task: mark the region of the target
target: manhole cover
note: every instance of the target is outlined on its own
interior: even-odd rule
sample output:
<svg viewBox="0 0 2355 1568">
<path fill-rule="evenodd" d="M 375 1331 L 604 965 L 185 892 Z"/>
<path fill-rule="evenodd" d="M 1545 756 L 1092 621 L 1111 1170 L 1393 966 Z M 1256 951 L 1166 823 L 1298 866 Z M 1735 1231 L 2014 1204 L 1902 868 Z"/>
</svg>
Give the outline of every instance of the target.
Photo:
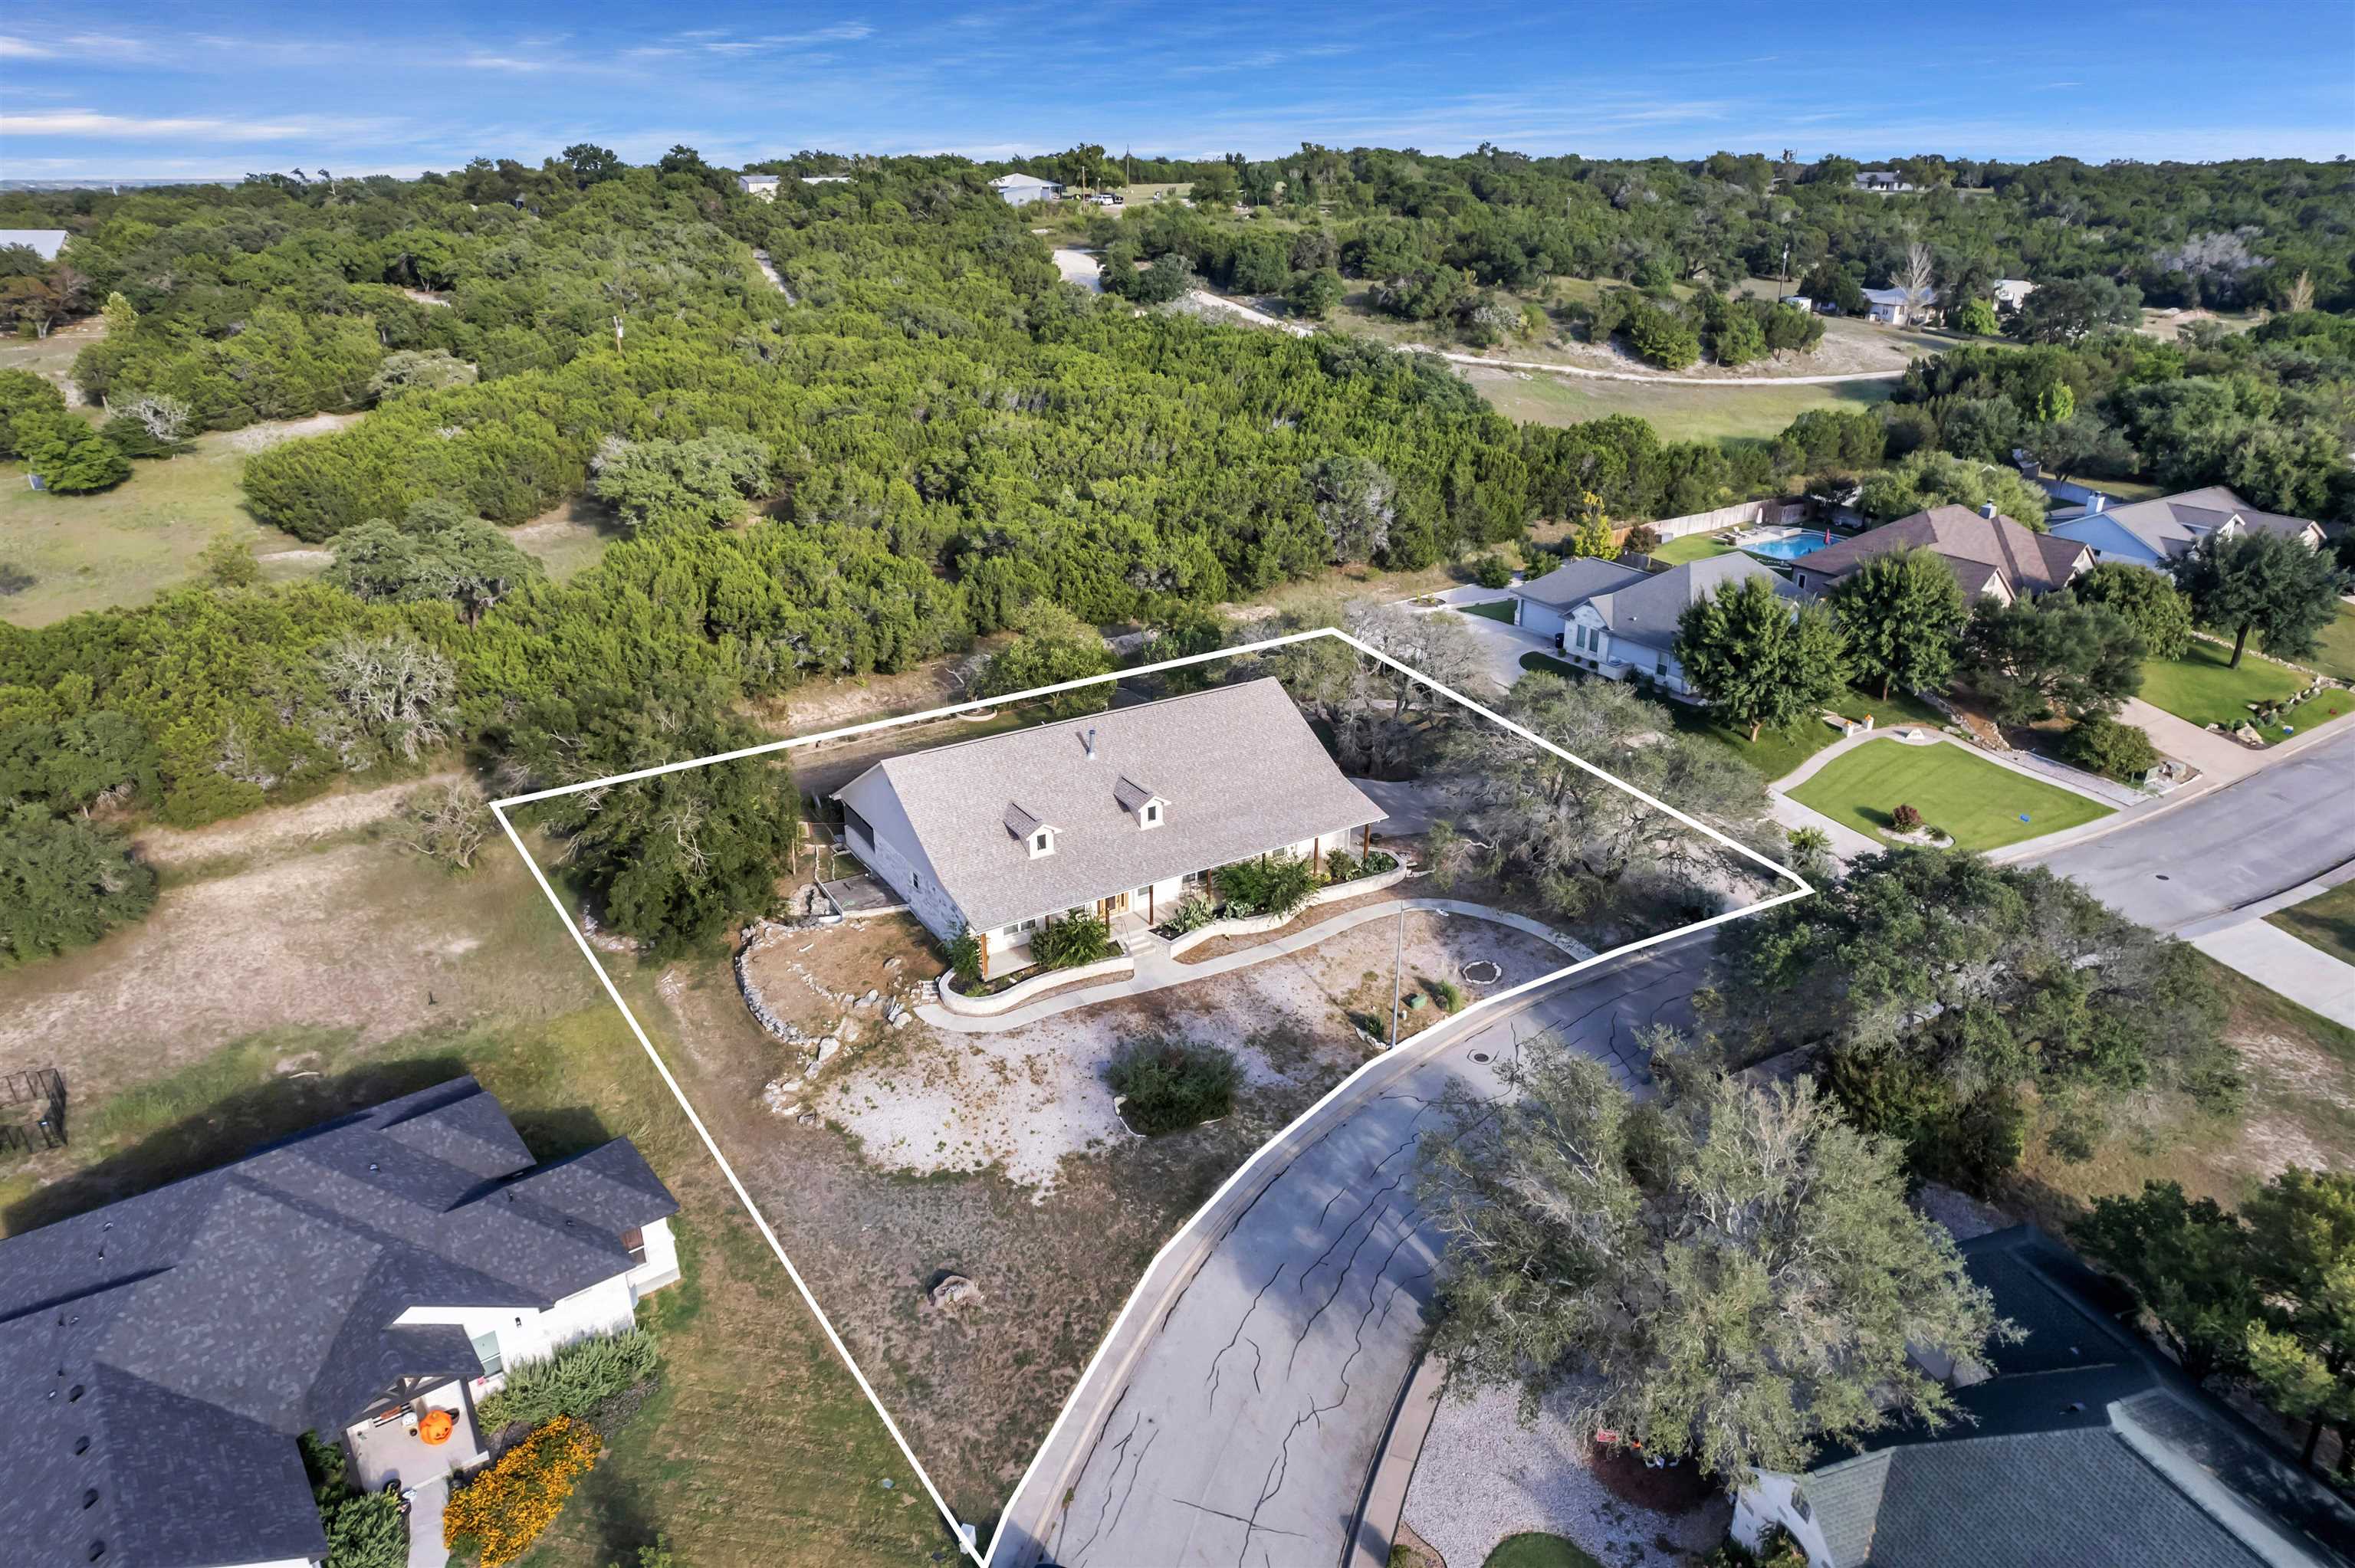
<svg viewBox="0 0 2355 1568">
<path fill-rule="evenodd" d="M 1501 966 L 1491 960 L 1475 960 L 1462 966 L 1460 972 L 1463 979 L 1471 983 L 1483 985 L 1494 983 L 1502 978 Z"/>
<path fill-rule="evenodd" d="M 1490 1054 L 1486 1052 L 1476 1052 L 1471 1054 L 1471 1060 L 1478 1064 L 1488 1064 L 1492 1059 Z"/>
</svg>

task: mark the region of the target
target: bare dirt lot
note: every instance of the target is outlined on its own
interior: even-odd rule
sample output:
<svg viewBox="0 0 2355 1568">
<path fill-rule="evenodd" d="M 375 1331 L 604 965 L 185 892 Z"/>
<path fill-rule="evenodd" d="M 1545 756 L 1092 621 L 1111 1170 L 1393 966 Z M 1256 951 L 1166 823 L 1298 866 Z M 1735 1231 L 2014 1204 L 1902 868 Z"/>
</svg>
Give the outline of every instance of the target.
<svg viewBox="0 0 2355 1568">
<path fill-rule="evenodd" d="M 764 1086 L 802 1071 L 805 1055 L 753 1024 L 724 965 L 677 966 L 662 976 L 649 1020 L 673 1039 L 689 1093 L 929 1469 L 964 1519 L 992 1519 L 1151 1255 L 1236 1166 L 1369 1055 L 1346 1013 L 1377 973 L 1386 1011 L 1394 926 L 1380 921 L 1302 953 L 1138 999 L 1081 1009 L 1020 1029 L 981 1034 L 874 1025 L 879 1008 L 852 1009 L 853 1035 L 802 1096 L 825 1122 L 806 1127 L 762 1106 Z M 847 999 L 939 972 L 905 920 L 798 932 L 764 951 L 755 974 L 764 997 L 804 1029 L 836 1027 Z M 1246 1078 L 1234 1115 L 1209 1126 L 1150 1140 L 1129 1134 L 1117 1118 L 1102 1069 L 1121 1044 L 1147 1036 L 1224 1044 L 1236 1052 Z M 1485 956 L 1523 979 L 1561 958 L 1536 939 L 1477 921 L 1412 915 L 1405 929 L 1406 986 Z M 975 1281 L 981 1299 L 950 1311 L 931 1306 L 927 1291 L 951 1272 Z"/>
</svg>

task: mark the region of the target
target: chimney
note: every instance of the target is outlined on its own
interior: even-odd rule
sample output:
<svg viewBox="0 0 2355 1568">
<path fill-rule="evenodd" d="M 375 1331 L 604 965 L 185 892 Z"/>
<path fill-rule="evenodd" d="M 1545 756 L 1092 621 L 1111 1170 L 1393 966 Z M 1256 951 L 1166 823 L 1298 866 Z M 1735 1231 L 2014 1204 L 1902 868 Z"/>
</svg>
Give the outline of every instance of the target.
<svg viewBox="0 0 2355 1568">
<path fill-rule="evenodd" d="M 1090 726 L 1083 734 L 1083 747 L 1088 760 L 1092 761 L 1095 759 L 1095 743 L 1096 730 L 1095 726 Z"/>
<path fill-rule="evenodd" d="M 2105 511 L 2108 498 L 2105 493 L 2094 492 L 2091 498 L 2090 510 L 2097 514 Z"/>
<path fill-rule="evenodd" d="M 1983 518 L 1993 519 L 1997 514 L 1997 508 L 1995 503 L 1991 500 L 1983 503 L 1979 509 L 1979 514 Z"/>
</svg>

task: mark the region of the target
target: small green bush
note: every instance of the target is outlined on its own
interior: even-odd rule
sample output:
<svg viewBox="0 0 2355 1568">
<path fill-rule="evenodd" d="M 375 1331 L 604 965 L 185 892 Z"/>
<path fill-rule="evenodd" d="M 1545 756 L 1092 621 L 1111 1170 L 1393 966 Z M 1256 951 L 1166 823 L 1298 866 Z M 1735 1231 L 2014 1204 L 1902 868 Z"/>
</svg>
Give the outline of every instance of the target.
<svg viewBox="0 0 2355 1568">
<path fill-rule="evenodd" d="M 1464 998 L 1460 988 L 1448 979 L 1425 979 L 1423 982 L 1443 1011 L 1453 1012 L 1463 1005 Z"/>
<path fill-rule="evenodd" d="M 2138 726 L 2121 723 L 2105 715 L 2094 715 L 2081 720 L 2062 737 L 2060 750 L 2064 761 L 2125 782 L 2139 782 L 2159 758 L 2146 731 Z"/>
<path fill-rule="evenodd" d="M 1284 854 L 1273 854 L 1258 860 L 1242 862 L 1220 868 L 1213 874 L 1217 888 L 1229 906 L 1228 913 L 1233 916 L 1239 904 L 1254 911 L 1289 916 L 1305 906 L 1318 886 L 1320 874 L 1308 861 Z"/>
<path fill-rule="evenodd" d="M 1479 587 L 1490 589 L 1502 589 L 1509 585 L 1512 574 L 1510 565 L 1499 555 L 1492 553 L 1479 557 L 1472 563 L 1473 578 Z"/>
<path fill-rule="evenodd" d="M 656 1337 L 635 1328 L 619 1333 L 584 1339 L 559 1350 L 550 1358 L 509 1368 L 504 1388 L 478 1403 L 477 1414 L 486 1432 L 517 1422 L 537 1425 L 559 1416 L 582 1416 L 608 1398 L 657 1374 L 659 1357 Z"/>
<path fill-rule="evenodd" d="M 1069 915 L 1045 923 L 1032 938 L 1031 950 L 1035 962 L 1048 969 L 1071 968 L 1095 962 L 1110 956 L 1113 950 L 1108 922 L 1093 915 Z"/>
<path fill-rule="evenodd" d="M 1359 863 L 1359 874 L 1363 875 L 1377 875 L 1396 869 L 1400 863 L 1395 855 L 1384 851 L 1376 850 L 1370 852 Z"/>
<path fill-rule="evenodd" d="M 966 928 L 944 944 L 945 958 L 953 971 L 957 990 L 969 993 L 977 990 L 982 983 L 983 947 L 981 940 Z"/>
<path fill-rule="evenodd" d="M 1361 864 L 1345 851 L 1336 850 L 1326 854 L 1324 864 L 1325 876 L 1328 885 L 1337 885 L 1348 882 L 1363 874 Z"/>
<path fill-rule="evenodd" d="M 1199 895 L 1192 895 L 1182 899 L 1174 908 L 1161 927 L 1166 935 L 1181 936 L 1199 929 L 1210 923 L 1217 913 L 1209 900 Z"/>
<path fill-rule="evenodd" d="M 1115 1094 L 1124 1097 L 1120 1114 L 1132 1128 L 1149 1137 L 1177 1131 L 1230 1114 L 1242 1075 L 1234 1054 L 1223 1048 L 1147 1037 L 1124 1046 L 1108 1066 L 1105 1078 Z"/>
</svg>

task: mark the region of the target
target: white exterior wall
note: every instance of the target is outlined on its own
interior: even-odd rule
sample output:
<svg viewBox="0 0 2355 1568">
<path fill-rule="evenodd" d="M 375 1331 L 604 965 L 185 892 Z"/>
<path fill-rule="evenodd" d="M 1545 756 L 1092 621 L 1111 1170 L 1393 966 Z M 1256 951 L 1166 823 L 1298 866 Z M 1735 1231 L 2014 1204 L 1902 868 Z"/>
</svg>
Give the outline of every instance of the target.
<svg viewBox="0 0 2355 1568">
<path fill-rule="evenodd" d="M 1565 633 L 1566 620 L 1561 610 L 1524 599 L 1516 599 L 1516 625 L 1539 635 L 1552 639 L 1559 644 Z"/>
<path fill-rule="evenodd" d="M 1574 611 L 1561 641 L 1564 654 L 1573 662 L 1591 661 L 1601 673 L 1614 679 L 1630 679 L 1637 675 L 1677 693 L 1689 693 L 1681 664 L 1673 654 L 1636 641 L 1618 637 L 1604 628 L 1598 613 L 1583 604 Z M 1586 644 L 1582 647 L 1576 637 L 1581 629 L 1586 633 Z"/>
<path fill-rule="evenodd" d="M 1731 1533 L 1741 1542 L 1755 1552 L 1767 1527 L 1778 1525 L 1789 1532 L 1806 1554 L 1812 1568 L 1844 1568 L 1830 1553 L 1818 1520 L 1799 1517 L 1798 1478 L 1785 1474 L 1761 1472 L 1752 1485 L 1738 1493 Z"/>
<path fill-rule="evenodd" d="M 922 875 L 878 825 L 871 844 L 853 829 L 846 832 L 846 841 L 854 854 L 910 906 L 911 911 L 936 938 L 947 942 L 969 924 L 959 907 L 934 881 Z"/>
<path fill-rule="evenodd" d="M 645 1260 L 631 1270 L 626 1277 L 634 1301 L 677 1280 L 679 1273 L 676 1238 L 666 1216 L 643 1227 L 641 1234 L 645 1255 Z"/>
<path fill-rule="evenodd" d="M 642 1296 L 676 1279 L 678 1268 L 676 1237 L 666 1217 L 643 1227 L 645 1260 L 542 1310 L 527 1307 L 411 1307 L 395 1320 L 400 1324 L 456 1324 L 471 1335 L 495 1334 L 504 1368 L 546 1359 L 559 1348 L 588 1336 L 624 1331 L 634 1324 L 634 1306 Z M 467 1381 L 476 1399 L 495 1390 L 504 1379 L 476 1376 Z"/>
</svg>

